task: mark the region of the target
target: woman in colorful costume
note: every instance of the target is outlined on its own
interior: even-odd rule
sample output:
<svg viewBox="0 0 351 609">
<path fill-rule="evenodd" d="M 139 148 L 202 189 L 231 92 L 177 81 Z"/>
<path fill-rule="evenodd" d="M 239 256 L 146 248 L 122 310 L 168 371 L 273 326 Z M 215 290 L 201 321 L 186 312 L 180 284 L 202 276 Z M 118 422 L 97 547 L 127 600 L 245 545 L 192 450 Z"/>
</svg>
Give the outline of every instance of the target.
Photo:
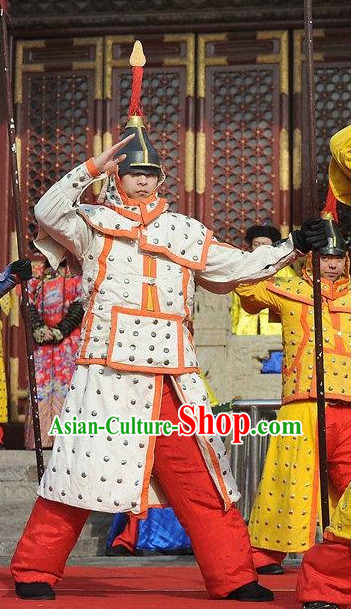
<svg viewBox="0 0 351 609">
<path fill-rule="evenodd" d="M 36 244 L 55 269 L 67 250 L 82 264 L 86 312 L 82 328 L 82 343 L 78 353 L 77 366 L 62 411 L 61 422 L 90 418 L 104 428 L 107 418 L 116 414 L 125 421 L 136 415 L 144 421 L 169 420 L 177 426 L 179 403 L 205 403 L 209 407 L 205 386 L 200 377 L 194 345 L 185 323 L 192 310 L 195 282 L 215 292 L 231 291 L 236 282 L 259 279 L 270 275 L 316 243 L 325 242 L 325 225 L 319 221 L 311 221 L 277 247 L 263 247 L 260 252 L 248 253 L 218 242 L 203 224 L 182 214 L 169 212 L 167 202 L 156 194 L 163 177 L 158 155 L 147 136 L 139 106 L 142 62 L 133 55 L 135 83 L 139 83 L 139 94 L 133 89 L 129 120 L 124 140 L 69 172 L 42 197 L 34 210 L 41 229 Z M 257 583 L 246 526 L 234 504 L 239 497 L 222 441 L 218 436 L 114 435 L 103 431 L 95 436 L 69 435 L 56 437 L 52 456 L 40 484 L 39 497 L 14 555 L 11 568 L 16 584 L 16 594 L 22 598 L 54 599 L 53 585 L 62 578 L 65 563 L 91 510 L 134 513 L 143 518 L 156 499 L 151 490 L 162 489 L 188 535 L 211 597 L 241 600 L 272 600 L 272 593 Z M 102 174 L 105 180 L 97 205 L 79 205 L 79 198 L 85 187 Z"/>
<path fill-rule="evenodd" d="M 55 416 L 60 414 L 62 407 L 75 366 L 76 353 L 78 349 L 80 333 L 80 326 L 84 312 L 81 302 L 82 298 L 81 276 L 77 275 L 73 276 L 65 263 L 60 265 L 56 271 L 51 268 L 49 264 L 40 265 L 36 270 L 35 277 L 29 282 L 28 289 L 32 330 L 35 346 L 34 352 L 41 435 L 43 448 L 52 448 L 54 438 L 48 434 Z M 25 425 L 25 449 L 35 449 L 31 407 L 26 410 Z"/>
<path fill-rule="evenodd" d="M 305 552 L 315 543 L 318 510 L 319 476 L 316 428 L 316 375 L 314 357 L 314 322 L 311 255 L 306 260 L 301 277 L 286 279 L 276 278 L 251 286 L 240 286 L 238 290 L 243 304 L 248 311 L 255 312 L 268 305 L 281 318 L 283 332 L 283 405 L 279 411 L 278 420 L 301 421 L 303 436 L 275 436 L 271 438 L 261 481 L 251 514 L 249 528 L 255 564 L 259 573 L 279 574 L 283 572 L 281 563 L 287 552 Z M 351 362 L 350 322 L 351 300 L 349 261 L 344 240 L 340 236 L 334 223 L 330 220 L 328 224 L 330 232 L 328 245 L 320 249 L 323 305 L 322 309 L 324 349 L 326 411 L 329 475 L 336 497 L 341 497 L 351 477 L 351 378 L 348 372 Z"/>
</svg>

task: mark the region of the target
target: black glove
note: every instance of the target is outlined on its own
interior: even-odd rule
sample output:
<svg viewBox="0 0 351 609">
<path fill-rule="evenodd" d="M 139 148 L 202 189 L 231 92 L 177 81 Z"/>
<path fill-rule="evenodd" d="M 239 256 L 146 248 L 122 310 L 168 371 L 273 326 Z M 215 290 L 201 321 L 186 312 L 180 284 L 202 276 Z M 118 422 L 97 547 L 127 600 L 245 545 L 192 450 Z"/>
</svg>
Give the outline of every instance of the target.
<svg viewBox="0 0 351 609">
<path fill-rule="evenodd" d="M 16 274 L 23 280 L 27 280 L 31 278 L 32 276 L 32 272 L 31 261 L 28 259 L 20 259 L 22 260 L 18 260 L 11 263 L 11 274 Z"/>
<path fill-rule="evenodd" d="M 310 219 L 303 222 L 300 230 L 296 230 L 291 233 L 295 249 L 296 249 L 303 253 L 308 253 L 312 248 L 317 250 L 328 245 L 328 238 L 326 230 L 327 221 L 320 218 L 316 219 Z"/>
<path fill-rule="evenodd" d="M 84 315 L 84 310 L 82 305 L 79 301 L 75 301 L 69 305 L 68 309 L 66 313 L 61 322 L 57 324 L 56 328 L 62 333 L 63 338 L 69 336 L 73 330 L 80 326 Z"/>
</svg>

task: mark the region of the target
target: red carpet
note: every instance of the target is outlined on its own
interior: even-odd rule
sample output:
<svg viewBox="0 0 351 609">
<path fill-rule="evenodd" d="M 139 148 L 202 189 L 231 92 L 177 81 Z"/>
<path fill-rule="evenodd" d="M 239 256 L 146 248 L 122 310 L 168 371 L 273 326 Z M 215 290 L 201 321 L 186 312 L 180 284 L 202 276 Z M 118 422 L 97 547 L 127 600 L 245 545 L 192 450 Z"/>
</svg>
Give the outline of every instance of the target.
<svg viewBox="0 0 351 609">
<path fill-rule="evenodd" d="M 297 569 L 291 569 L 283 576 L 261 576 L 260 582 L 275 591 L 275 603 L 240 603 L 236 601 L 213 601 L 208 598 L 199 569 L 195 567 L 116 567 L 112 568 L 67 566 L 65 579 L 56 587 L 57 599 L 54 604 L 47 601 L 23 601 L 15 597 L 12 582 L 7 568 L 0 568 L 0 609 L 19 609 L 23 606 L 34 609 L 38 607 L 54 607 L 58 609 L 208 609 L 216 609 L 233 607 L 233 609 L 297 609 L 301 606 L 294 598 L 294 591 Z"/>
</svg>

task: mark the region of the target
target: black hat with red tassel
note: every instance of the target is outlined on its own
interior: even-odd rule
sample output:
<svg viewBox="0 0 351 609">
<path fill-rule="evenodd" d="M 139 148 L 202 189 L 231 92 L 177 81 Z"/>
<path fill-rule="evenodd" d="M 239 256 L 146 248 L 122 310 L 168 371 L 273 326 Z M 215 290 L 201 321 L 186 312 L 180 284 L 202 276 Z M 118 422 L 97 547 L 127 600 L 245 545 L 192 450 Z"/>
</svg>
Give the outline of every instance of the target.
<svg viewBox="0 0 351 609">
<path fill-rule="evenodd" d="M 149 140 L 143 120 L 143 114 L 141 104 L 141 94 L 143 74 L 143 67 L 146 62 L 141 42 L 135 41 L 132 53 L 130 57 L 130 62 L 133 72 L 132 90 L 129 109 L 128 120 L 123 136 L 124 138 L 134 132 L 135 136 L 122 150 L 118 151 L 118 156 L 122 153 L 127 155 L 126 159 L 119 164 L 119 174 L 121 178 L 128 173 L 138 173 L 155 174 L 159 176 L 161 172 L 161 166 L 159 157 L 157 152 Z"/>
</svg>

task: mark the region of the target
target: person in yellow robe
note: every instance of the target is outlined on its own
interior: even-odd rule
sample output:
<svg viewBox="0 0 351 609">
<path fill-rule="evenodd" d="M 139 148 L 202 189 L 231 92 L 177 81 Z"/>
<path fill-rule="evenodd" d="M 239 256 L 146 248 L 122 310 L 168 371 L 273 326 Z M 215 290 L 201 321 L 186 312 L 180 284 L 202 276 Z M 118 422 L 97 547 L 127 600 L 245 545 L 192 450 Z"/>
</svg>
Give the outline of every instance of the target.
<svg viewBox="0 0 351 609">
<path fill-rule="evenodd" d="M 277 420 L 299 420 L 302 424 L 303 436 L 275 436 L 271 438 L 261 481 L 250 517 L 249 530 L 254 552 L 255 565 L 259 573 L 283 573 L 281 563 L 287 552 L 304 552 L 314 544 L 317 520 L 319 484 L 318 458 L 316 443 L 316 378 L 314 348 L 314 322 L 311 256 L 306 259 L 302 277 L 282 278 L 276 277 L 258 284 L 238 287 L 238 292 L 247 311 L 254 313 L 268 306 L 281 317 L 283 332 L 283 404 Z M 329 246 L 321 250 L 322 310 L 324 349 L 328 467 L 330 481 L 337 498 L 341 496 L 351 479 L 351 376 L 349 372 L 351 363 L 351 294 L 349 268 L 349 259 L 344 242 L 335 230 L 334 224 L 330 224 L 335 234 L 330 239 Z"/>
<path fill-rule="evenodd" d="M 351 592 L 351 481 L 340 498 L 332 515 L 330 525 L 324 530 L 324 543 L 316 544 L 305 553 L 298 575 L 296 590 L 297 599 L 303 603 L 303 609 L 338 609 L 350 604 Z M 351 206 L 351 124 L 333 135 L 330 141 L 330 149 L 332 157 L 329 167 L 329 180 L 330 190 L 335 199 L 346 205 Z M 345 453 L 340 453 L 340 467 L 344 466 Z M 345 372 L 344 378 L 349 373 Z"/>
<path fill-rule="evenodd" d="M 241 305 L 240 296 L 236 289 L 232 293 L 231 315 L 232 323 L 232 333 L 238 335 L 282 335 L 281 325 L 279 321 L 270 321 L 270 312 L 268 308 L 262 310 L 255 314 L 248 313 Z M 245 240 L 248 244 L 251 252 L 262 245 L 271 245 L 276 242 L 281 240 L 281 235 L 279 231 L 276 227 L 269 225 L 253 225 L 248 228 L 245 236 Z M 276 276 L 283 277 L 289 277 L 296 276 L 294 268 L 287 266 L 277 272 Z"/>
</svg>

